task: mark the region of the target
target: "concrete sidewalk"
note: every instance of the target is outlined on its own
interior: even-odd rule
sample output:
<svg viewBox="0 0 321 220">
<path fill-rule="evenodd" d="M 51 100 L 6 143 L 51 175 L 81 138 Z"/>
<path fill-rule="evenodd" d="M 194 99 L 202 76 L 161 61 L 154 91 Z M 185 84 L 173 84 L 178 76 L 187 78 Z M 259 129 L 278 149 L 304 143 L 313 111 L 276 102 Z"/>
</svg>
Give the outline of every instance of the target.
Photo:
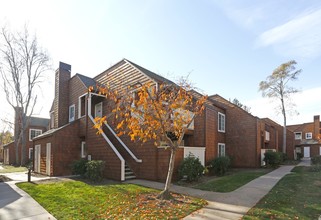
<svg viewBox="0 0 321 220">
<path fill-rule="evenodd" d="M 181 186 L 172 185 L 171 191 L 204 199 L 208 201 L 208 205 L 200 210 L 199 210 L 184 218 L 185 219 L 214 219 L 212 220 L 221 219 L 241 219 L 243 215 L 247 213 L 251 208 L 273 188 L 278 181 L 292 170 L 296 166 L 281 166 L 281 167 L 269 173 L 254 180 L 234 191 L 229 193 L 222 193 L 205 191 Z M 153 188 L 160 189 L 164 189 L 164 184 L 156 182 L 141 180 L 130 180 L 126 183 L 131 183 Z"/>
<path fill-rule="evenodd" d="M 15 185 L 18 182 L 27 181 L 27 176 L 26 172 L 20 172 L 18 173 L 5 173 L 1 174 L 13 180 L 8 182 L 0 183 L 0 220 L 16 220 L 20 219 L 27 220 L 53 220 L 57 219 L 50 214 L 38 203 L 31 197 L 26 193 Z M 31 180 L 34 181 L 46 179 L 50 177 L 31 177 Z"/>
</svg>

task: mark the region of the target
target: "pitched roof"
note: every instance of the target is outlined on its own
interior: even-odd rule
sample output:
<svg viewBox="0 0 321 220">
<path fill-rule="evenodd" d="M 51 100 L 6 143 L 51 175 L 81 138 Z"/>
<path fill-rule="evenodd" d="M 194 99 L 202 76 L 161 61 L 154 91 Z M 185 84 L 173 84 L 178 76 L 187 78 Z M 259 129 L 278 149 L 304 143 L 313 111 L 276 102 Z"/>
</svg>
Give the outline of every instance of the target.
<svg viewBox="0 0 321 220">
<path fill-rule="evenodd" d="M 75 75 L 79 77 L 79 78 L 87 88 L 90 86 L 94 86 L 96 85 L 96 81 L 93 79 L 89 77 L 82 75 L 78 73 Z"/>
<path fill-rule="evenodd" d="M 124 59 L 124 60 L 132 65 L 140 71 L 146 75 L 159 83 L 161 83 L 176 84 L 170 80 L 166 79 L 166 78 L 155 73 L 140 66 L 134 63 L 133 62 L 126 59 Z"/>
<path fill-rule="evenodd" d="M 49 119 L 45 118 L 33 117 L 29 117 L 30 121 L 29 122 L 29 126 L 33 126 L 48 127 L 49 125 Z"/>
</svg>

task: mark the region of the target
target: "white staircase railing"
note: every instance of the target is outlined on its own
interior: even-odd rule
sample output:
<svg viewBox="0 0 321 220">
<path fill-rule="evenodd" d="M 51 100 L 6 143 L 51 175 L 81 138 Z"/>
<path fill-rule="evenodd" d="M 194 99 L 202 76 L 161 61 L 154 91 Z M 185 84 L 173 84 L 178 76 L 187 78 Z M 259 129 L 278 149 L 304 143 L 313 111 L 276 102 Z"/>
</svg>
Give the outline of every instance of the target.
<svg viewBox="0 0 321 220">
<path fill-rule="evenodd" d="M 106 126 L 116 138 L 123 147 L 130 155 L 136 162 L 141 163 L 142 161 L 142 159 L 138 159 L 132 152 L 123 142 L 114 131 L 109 125 L 107 122 L 104 122 L 104 123 Z"/>
<path fill-rule="evenodd" d="M 112 143 L 104 133 L 101 134 L 106 141 L 110 146 L 114 152 L 120 160 L 121 162 L 121 181 L 124 181 L 125 179 L 125 161 L 124 159 Z M 96 124 L 92 116 L 90 114 L 89 117 L 93 123 L 94 124 Z"/>
</svg>

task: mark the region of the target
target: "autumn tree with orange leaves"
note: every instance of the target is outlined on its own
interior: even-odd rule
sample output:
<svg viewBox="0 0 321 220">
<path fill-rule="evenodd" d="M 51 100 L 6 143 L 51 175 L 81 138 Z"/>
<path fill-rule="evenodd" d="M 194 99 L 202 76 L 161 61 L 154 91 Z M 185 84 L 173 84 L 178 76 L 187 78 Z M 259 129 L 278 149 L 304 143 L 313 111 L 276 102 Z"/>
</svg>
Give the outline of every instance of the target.
<svg viewBox="0 0 321 220">
<path fill-rule="evenodd" d="M 201 114 L 204 109 L 207 96 L 202 95 L 193 90 L 190 83 L 185 79 L 181 79 L 178 84 L 159 84 L 158 86 L 149 83 L 136 85 L 135 87 L 127 87 L 128 92 L 113 90 L 108 86 L 103 86 L 99 87 L 99 93 L 105 95 L 107 99 L 113 102 L 114 107 L 112 111 L 113 117 L 107 116 L 95 119 L 96 123 L 95 128 L 101 131 L 102 123 L 110 118 L 116 119 L 116 129 L 119 136 L 126 134 L 129 135 L 132 141 L 139 141 L 144 143 L 153 139 L 156 147 L 160 141 L 165 141 L 171 153 L 170 156 L 168 171 L 164 190 L 159 194 L 158 198 L 163 199 L 170 199 L 171 197 L 169 190 L 173 175 L 175 156 L 179 145 L 182 141 L 185 133 L 196 116 Z"/>
</svg>

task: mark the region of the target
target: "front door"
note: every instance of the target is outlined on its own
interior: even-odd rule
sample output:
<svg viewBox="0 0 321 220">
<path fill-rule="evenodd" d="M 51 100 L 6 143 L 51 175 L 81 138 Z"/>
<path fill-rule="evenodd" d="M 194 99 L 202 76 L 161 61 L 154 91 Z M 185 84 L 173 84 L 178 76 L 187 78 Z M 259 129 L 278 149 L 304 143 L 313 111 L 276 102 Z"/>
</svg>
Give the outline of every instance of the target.
<svg viewBox="0 0 321 220">
<path fill-rule="evenodd" d="M 40 159 L 41 149 L 41 145 L 37 145 L 35 146 L 35 150 L 34 165 L 34 171 L 38 173 L 40 173 Z"/>
<path fill-rule="evenodd" d="M 305 158 L 309 158 L 310 156 L 310 147 L 304 147 L 304 156 Z"/>
<path fill-rule="evenodd" d="M 50 176 L 51 166 L 51 143 L 47 143 L 46 146 L 46 174 Z"/>
<path fill-rule="evenodd" d="M 102 102 L 101 102 L 95 105 L 95 119 L 97 117 L 101 118 L 102 116 Z"/>
</svg>

